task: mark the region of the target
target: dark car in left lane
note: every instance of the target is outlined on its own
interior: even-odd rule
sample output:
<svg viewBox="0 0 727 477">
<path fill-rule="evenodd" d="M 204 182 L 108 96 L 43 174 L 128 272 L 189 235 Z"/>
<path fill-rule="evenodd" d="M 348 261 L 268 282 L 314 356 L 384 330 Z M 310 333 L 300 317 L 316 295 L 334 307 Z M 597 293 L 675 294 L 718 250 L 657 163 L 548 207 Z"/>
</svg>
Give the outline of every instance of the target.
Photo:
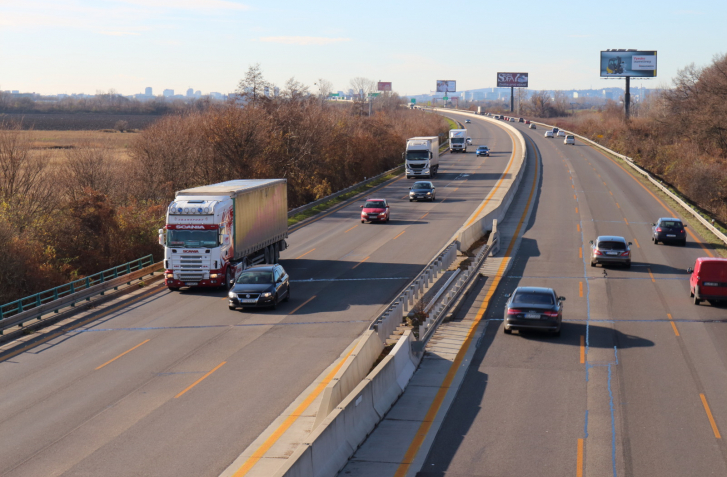
<svg viewBox="0 0 727 477">
<path fill-rule="evenodd" d="M 511 334 L 513 330 L 529 330 L 544 331 L 559 335 L 561 330 L 564 297 L 559 297 L 552 288 L 534 287 L 517 287 L 513 293 L 504 295 L 508 298 L 505 307 L 503 331 L 507 334 Z"/>
<path fill-rule="evenodd" d="M 253 266 L 243 271 L 237 279 L 228 294 L 229 302 L 229 309 L 233 310 L 239 307 L 269 307 L 276 308 L 279 301 L 288 301 L 290 297 L 289 277 L 281 265 L 271 264 Z"/>
<path fill-rule="evenodd" d="M 432 202 L 436 200 L 435 191 L 435 187 L 432 182 L 426 181 L 416 181 L 410 189 L 409 196 L 409 202 L 415 201 L 424 200 L 432 201 Z"/>
<path fill-rule="evenodd" d="M 672 242 L 680 244 L 682 246 L 686 246 L 686 226 L 679 218 L 660 218 L 657 222 L 652 224 L 652 240 L 654 244 Z"/>
</svg>

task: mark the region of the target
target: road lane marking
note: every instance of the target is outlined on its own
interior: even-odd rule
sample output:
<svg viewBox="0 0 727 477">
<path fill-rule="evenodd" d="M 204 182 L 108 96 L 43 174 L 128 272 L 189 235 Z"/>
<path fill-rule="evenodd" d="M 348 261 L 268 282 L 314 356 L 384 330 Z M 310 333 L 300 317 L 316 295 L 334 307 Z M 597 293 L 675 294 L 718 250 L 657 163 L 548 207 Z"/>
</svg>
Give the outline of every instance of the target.
<svg viewBox="0 0 727 477">
<path fill-rule="evenodd" d="M 299 418 L 327 386 L 346 361 L 356 347 L 352 346 L 348 353 L 331 371 L 311 392 L 303 401 L 281 424 L 253 453 L 233 475 L 233 477 L 244 477 L 265 454 Z"/>
<path fill-rule="evenodd" d="M 577 232 L 581 232 L 580 228 L 580 224 L 577 224 Z"/>
<path fill-rule="evenodd" d="M 363 263 L 367 261 L 370 257 L 371 256 L 368 256 L 362 260 L 352 267 L 353 270 Z"/>
<path fill-rule="evenodd" d="M 104 367 L 118 359 L 122 357 L 128 353 L 138 348 L 144 344 L 150 341 L 150 339 L 146 339 L 146 340 L 133 347 L 110 360 L 103 364 L 95 368 L 95 370 L 98 370 Z"/>
<path fill-rule="evenodd" d="M 419 220 L 423 219 L 425 217 L 430 213 L 428 212 L 424 214 L 424 215 L 419 218 Z"/>
<path fill-rule="evenodd" d="M 620 210 L 620 206 L 619 203 L 616 203 L 617 206 Z"/>
<path fill-rule="evenodd" d="M 613 196 L 613 192 L 611 191 L 609 191 L 609 194 Z"/>
<path fill-rule="evenodd" d="M 572 184 L 572 188 L 574 189 L 574 184 Z"/>
<path fill-rule="evenodd" d="M 400 232 L 397 236 L 396 236 L 392 239 L 395 240 L 399 237 L 405 233 L 405 231 Z"/>
<path fill-rule="evenodd" d="M 577 197 L 575 193 L 574 196 L 574 200 L 577 200 Z"/>
<path fill-rule="evenodd" d="M 317 249 L 315 248 L 312 249 L 305 253 L 295 258 L 298 259 L 299 259 L 307 255 Z"/>
<path fill-rule="evenodd" d="M 585 337 L 584 335 L 580 335 L 580 363 L 583 364 L 585 363 Z"/>
<path fill-rule="evenodd" d="M 701 399 L 709 420 L 714 434 L 717 439 L 721 438 L 717 425 L 714 419 L 704 394 L 700 394 Z"/>
<path fill-rule="evenodd" d="M 180 397 L 186 393 L 188 391 L 194 387 L 209 376 L 220 368 L 225 364 L 226 364 L 226 361 L 223 361 L 223 362 L 219 364 L 214 368 L 208 372 L 192 384 L 179 393 L 175 396 L 175 399 Z"/>
<path fill-rule="evenodd" d="M 581 280 L 579 283 L 579 296 L 582 297 L 583 297 L 583 283 Z"/>
<path fill-rule="evenodd" d="M 650 268 L 647 268 L 647 270 L 651 279 L 652 282 L 655 283 L 656 283 L 656 281 L 652 272 Z"/>
<path fill-rule="evenodd" d="M 676 337 L 680 336 L 680 334 L 674 322 L 671 314 L 667 313 L 667 316 L 670 322 Z"/>
<path fill-rule="evenodd" d="M 344 233 L 346 233 L 354 229 L 360 225 L 361 224 L 358 224 L 354 226 L 345 231 Z"/>
<path fill-rule="evenodd" d="M 629 224 L 626 218 L 624 218 L 624 221 L 628 226 Z"/>
<path fill-rule="evenodd" d="M 579 258 L 583 259 L 581 258 L 583 258 L 582 251 L 582 247 L 579 247 Z"/>
<path fill-rule="evenodd" d="M 635 238 L 633 238 L 634 243 L 636 244 L 637 248 L 640 248 L 640 246 L 637 239 Z"/>
<path fill-rule="evenodd" d="M 460 367 L 469 348 L 472 344 L 477 327 L 485 313 L 490 301 L 496 290 L 501 280 L 508 261 L 503 260 L 495 275 L 491 285 L 467 331 L 467 335 L 461 347 L 457 353 L 425 416 L 393 477 L 405 477 L 425 439 Z M 510 257 L 518 237 L 531 206 L 533 197 L 537 184 L 540 155 L 534 146 L 533 151 L 536 155 L 534 176 L 526 206 L 512 237 L 504 256 Z"/>
<path fill-rule="evenodd" d="M 290 315 L 291 315 L 295 313 L 304 306 L 311 301 L 317 297 L 315 295 L 311 297 L 303 303 L 287 314 Z"/>
<path fill-rule="evenodd" d="M 579 438 L 577 448 L 577 469 L 576 473 L 577 477 L 583 477 L 583 451 L 584 443 L 582 438 Z"/>
<path fill-rule="evenodd" d="M 575 213 L 578 214 L 578 207 L 575 208 Z"/>
</svg>

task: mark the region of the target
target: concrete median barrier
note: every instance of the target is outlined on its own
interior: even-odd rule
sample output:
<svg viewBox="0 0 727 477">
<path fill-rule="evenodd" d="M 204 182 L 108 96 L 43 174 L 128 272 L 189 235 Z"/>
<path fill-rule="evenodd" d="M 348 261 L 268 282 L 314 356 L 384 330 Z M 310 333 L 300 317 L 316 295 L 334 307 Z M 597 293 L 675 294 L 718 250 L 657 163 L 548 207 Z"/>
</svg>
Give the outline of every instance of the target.
<svg viewBox="0 0 727 477">
<path fill-rule="evenodd" d="M 370 386 L 372 390 L 372 399 L 374 408 L 381 418 L 386 414 L 403 391 L 398 382 L 397 377 L 394 356 L 390 354 L 383 359 L 367 378 L 371 382 Z"/>
</svg>

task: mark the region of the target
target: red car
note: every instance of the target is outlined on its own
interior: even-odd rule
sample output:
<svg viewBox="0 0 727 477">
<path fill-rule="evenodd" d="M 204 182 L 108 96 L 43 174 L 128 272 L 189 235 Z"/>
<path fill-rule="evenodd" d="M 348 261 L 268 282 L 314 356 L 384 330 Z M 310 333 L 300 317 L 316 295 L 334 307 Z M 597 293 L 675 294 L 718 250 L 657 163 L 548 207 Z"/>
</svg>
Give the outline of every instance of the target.
<svg viewBox="0 0 727 477">
<path fill-rule="evenodd" d="M 369 198 L 364 205 L 360 205 L 362 209 L 361 214 L 361 222 L 364 223 L 367 221 L 372 222 L 378 221 L 379 222 L 388 222 L 390 218 L 390 209 L 386 199 L 381 199 Z"/>
<path fill-rule="evenodd" d="M 687 271 L 691 274 L 690 279 L 690 294 L 693 298 L 695 306 L 699 304 L 702 300 L 712 301 L 723 301 L 727 300 L 727 259 L 721 258 L 700 257 L 696 259 L 695 265 L 693 269 L 690 267 Z"/>
</svg>

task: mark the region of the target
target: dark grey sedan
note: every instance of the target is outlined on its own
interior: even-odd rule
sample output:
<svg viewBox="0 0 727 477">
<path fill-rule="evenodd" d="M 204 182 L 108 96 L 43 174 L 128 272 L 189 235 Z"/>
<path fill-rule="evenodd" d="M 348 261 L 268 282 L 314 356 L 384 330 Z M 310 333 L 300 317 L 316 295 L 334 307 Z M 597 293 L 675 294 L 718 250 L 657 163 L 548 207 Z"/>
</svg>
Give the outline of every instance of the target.
<svg viewBox="0 0 727 477">
<path fill-rule="evenodd" d="M 511 294 L 504 295 L 508 298 L 505 308 L 503 331 L 507 334 L 511 334 L 513 329 L 518 330 L 536 330 L 550 332 L 558 336 L 561 329 L 564 296 L 559 297 L 552 288 L 532 287 L 519 287 Z"/>
<path fill-rule="evenodd" d="M 435 201 L 435 187 L 432 182 L 426 181 L 416 181 L 410 189 L 409 197 L 409 201 L 417 201 L 422 200 Z"/>
<path fill-rule="evenodd" d="M 595 242 L 590 240 L 591 248 L 591 266 L 594 267 L 599 263 L 603 265 L 608 264 L 617 264 L 622 265 L 626 268 L 631 268 L 631 252 L 630 247 L 632 243 L 626 241 L 623 237 L 615 236 L 599 236 Z"/>
<path fill-rule="evenodd" d="M 658 244 L 661 240 L 662 243 L 673 242 L 680 244 L 682 246 L 686 246 L 686 226 L 679 218 L 660 218 L 656 223 L 652 224 L 652 240 L 654 244 Z"/>
<path fill-rule="evenodd" d="M 288 301 L 290 297 L 289 277 L 281 265 L 268 264 L 250 267 L 241 273 L 232 289 L 228 292 L 229 304 L 229 309 L 233 310 L 238 307 L 269 307 L 276 308 L 279 301 Z"/>
</svg>

